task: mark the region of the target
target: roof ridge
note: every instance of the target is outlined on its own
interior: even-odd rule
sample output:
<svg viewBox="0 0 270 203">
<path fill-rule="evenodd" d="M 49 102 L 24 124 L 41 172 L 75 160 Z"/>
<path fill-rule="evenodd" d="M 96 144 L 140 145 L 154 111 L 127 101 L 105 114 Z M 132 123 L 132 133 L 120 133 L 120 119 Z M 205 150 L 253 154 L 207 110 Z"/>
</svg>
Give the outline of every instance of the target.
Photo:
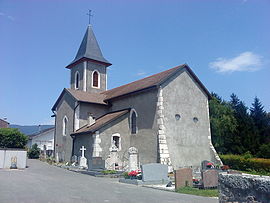
<svg viewBox="0 0 270 203">
<path fill-rule="evenodd" d="M 178 70 L 187 66 L 186 64 L 182 64 L 180 65 L 179 65 L 161 72 L 154 74 L 144 78 L 131 82 L 127 84 L 122 85 L 109 90 L 101 92 L 101 94 L 103 94 L 106 96 L 104 100 L 105 101 L 110 100 L 110 99 L 125 95 L 139 91 L 150 88 L 155 87 L 163 82 L 169 77 L 173 74 Z"/>
<path fill-rule="evenodd" d="M 133 81 L 129 83 L 113 88 L 112 89 L 101 92 L 100 94 L 106 94 L 106 93 L 111 91 L 112 90 L 117 89 L 115 88 L 120 88 L 131 84 L 137 82 L 150 78 L 163 73 L 174 69 L 177 69 L 184 66 L 185 65 L 187 64 L 183 64 L 178 66 L 162 71 L 163 72 L 159 72 L 154 74 L 141 79 Z"/>
</svg>

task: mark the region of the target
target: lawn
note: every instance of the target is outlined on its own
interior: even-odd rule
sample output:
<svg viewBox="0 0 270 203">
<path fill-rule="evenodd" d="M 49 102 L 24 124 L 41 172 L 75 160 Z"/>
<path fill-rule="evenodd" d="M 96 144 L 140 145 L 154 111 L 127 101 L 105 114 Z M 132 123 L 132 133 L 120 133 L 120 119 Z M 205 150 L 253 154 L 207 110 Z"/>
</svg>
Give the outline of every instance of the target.
<svg viewBox="0 0 270 203">
<path fill-rule="evenodd" d="M 218 190 L 216 189 L 201 189 L 189 187 L 184 187 L 180 188 L 176 191 L 179 193 L 189 194 L 193 195 L 209 197 L 218 197 Z"/>
</svg>

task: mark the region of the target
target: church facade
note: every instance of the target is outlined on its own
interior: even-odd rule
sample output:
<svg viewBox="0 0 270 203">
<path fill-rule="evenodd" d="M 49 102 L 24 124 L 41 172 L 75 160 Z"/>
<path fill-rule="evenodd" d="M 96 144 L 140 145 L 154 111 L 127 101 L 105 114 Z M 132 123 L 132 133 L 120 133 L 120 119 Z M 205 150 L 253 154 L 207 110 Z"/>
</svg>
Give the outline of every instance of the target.
<svg viewBox="0 0 270 203">
<path fill-rule="evenodd" d="M 61 161 L 70 161 L 73 155 L 81 156 L 80 149 L 83 145 L 86 149 L 85 155 L 89 164 L 96 158 L 103 160 L 107 169 L 129 170 L 129 154 L 134 150 L 137 155 L 137 165 L 149 163 L 159 163 L 168 165 L 170 170 L 182 167 L 189 167 L 198 168 L 203 160 L 207 160 L 217 163 L 221 162 L 211 142 L 208 101 L 211 97 L 208 91 L 187 64 L 181 65 L 131 83 L 122 86 L 107 90 L 107 67 L 111 65 L 103 56 L 91 27 L 89 24 L 75 59 L 65 68 L 70 69 L 70 88 L 65 88 L 57 100 L 52 109 L 55 115 L 55 154 Z"/>
</svg>

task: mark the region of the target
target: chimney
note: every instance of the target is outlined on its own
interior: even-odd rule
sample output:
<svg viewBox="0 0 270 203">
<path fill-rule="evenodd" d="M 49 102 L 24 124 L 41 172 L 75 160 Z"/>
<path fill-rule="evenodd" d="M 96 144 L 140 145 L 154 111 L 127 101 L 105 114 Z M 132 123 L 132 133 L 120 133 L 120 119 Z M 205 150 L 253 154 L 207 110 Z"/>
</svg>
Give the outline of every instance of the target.
<svg viewBox="0 0 270 203">
<path fill-rule="evenodd" d="M 94 124 L 95 122 L 95 117 L 94 119 L 93 114 L 89 113 L 88 116 L 88 124 L 89 126 Z"/>
</svg>

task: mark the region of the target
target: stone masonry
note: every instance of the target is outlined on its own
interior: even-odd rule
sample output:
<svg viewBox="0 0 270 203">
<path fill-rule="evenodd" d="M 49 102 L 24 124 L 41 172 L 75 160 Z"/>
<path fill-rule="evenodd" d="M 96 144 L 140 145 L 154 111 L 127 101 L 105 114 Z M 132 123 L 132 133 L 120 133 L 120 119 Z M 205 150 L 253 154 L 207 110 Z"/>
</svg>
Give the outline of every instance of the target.
<svg viewBox="0 0 270 203">
<path fill-rule="evenodd" d="M 165 130 L 164 121 L 163 108 L 164 110 L 163 101 L 162 88 L 159 88 L 158 94 L 157 109 L 157 115 L 158 133 L 158 140 L 160 163 L 163 164 L 168 165 L 168 169 L 170 173 L 173 170 L 171 162 L 168 148 L 167 144 Z"/>
<path fill-rule="evenodd" d="M 238 174 L 234 174 L 220 173 L 218 177 L 219 185 L 219 203 L 227 203 L 231 202 L 238 203 L 270 203 L 270 176 L 263 176 L 244 174 L 242 175 Z"/>
</svg>

